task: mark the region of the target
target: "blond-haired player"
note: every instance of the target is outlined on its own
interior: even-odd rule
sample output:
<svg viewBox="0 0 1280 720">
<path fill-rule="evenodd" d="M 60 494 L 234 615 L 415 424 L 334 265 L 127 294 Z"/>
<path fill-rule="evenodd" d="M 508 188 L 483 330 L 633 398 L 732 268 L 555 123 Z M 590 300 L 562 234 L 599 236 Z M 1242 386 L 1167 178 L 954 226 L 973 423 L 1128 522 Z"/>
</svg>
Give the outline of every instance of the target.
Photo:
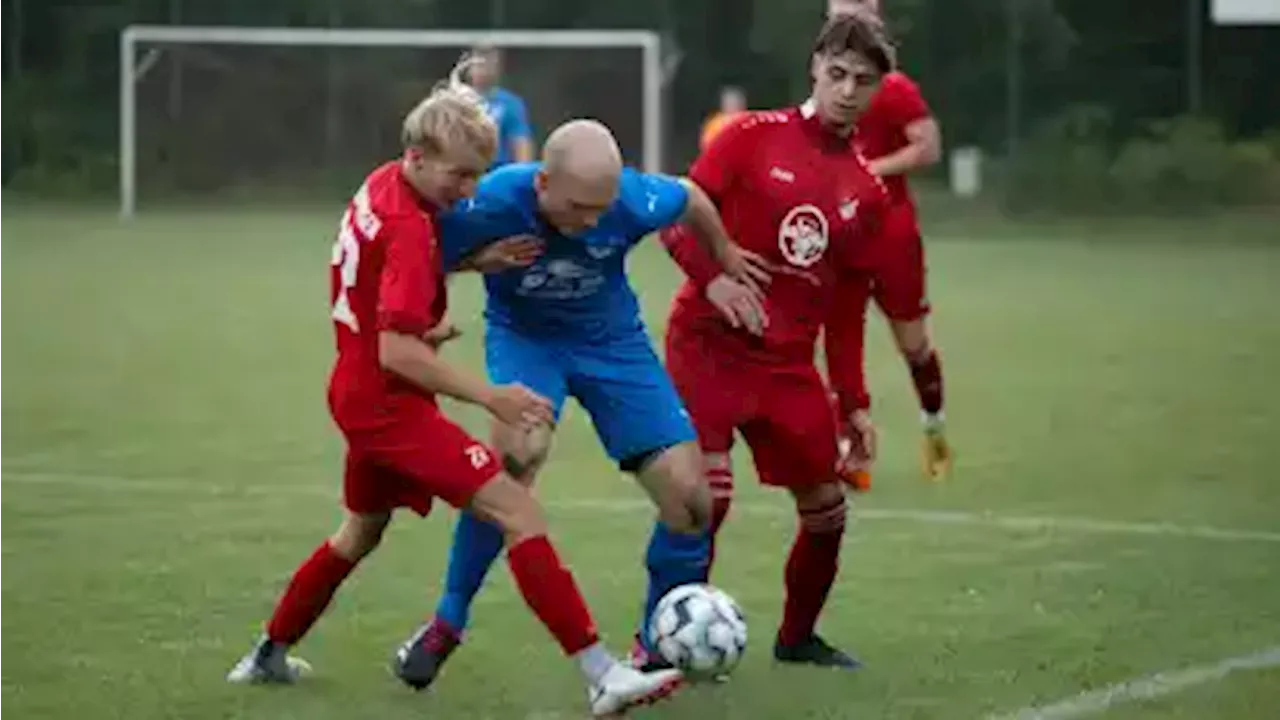
<svg viewBox="0 0 1280 720">
<path fill-rule="evenodd" d="M 332 262 L 332 314 L 338 354 L 328 388 L 329 410 L 347 442 L 342 496 L 346 512 L 339 528 L 299 566 L 266 625 L 264 637 L 229 671 L 229 682 L 289 683 L 309 667 L 288 652 L 316 622 L 343 581 L 378 544 L 395 508 L 406 507 L 425 517 L 436 497 L 483 517 L 501 528 L 512 575 L 527 604 L 581 669 L 589 688 L 589 704 L 593 715 L 610 715 L 665 696 L 682 680 L 678 672 L 641 673 L 619 662 L 599 641 L 590 612 L 574 580 L 547 538 L 547 527 L 539 505 L 528 490 L 504 472 L 495 454 L 443 415 L 435 400 L 437 393 L 483 407 L 503 423 L 528 426 L 553 419 L 550 401 L 517 384 L 495 386 L 447 364 L 437 354 L 446 301 L 437 237 L 436 213 L 474 192 L 477 177 L 493 162 L 497 134 L 478 94 L 460 81 L 463 65 L 407 115 L 403 126 L 403 156 L 374 170 L 356 193 L 342 218 Z"/>
</svg>

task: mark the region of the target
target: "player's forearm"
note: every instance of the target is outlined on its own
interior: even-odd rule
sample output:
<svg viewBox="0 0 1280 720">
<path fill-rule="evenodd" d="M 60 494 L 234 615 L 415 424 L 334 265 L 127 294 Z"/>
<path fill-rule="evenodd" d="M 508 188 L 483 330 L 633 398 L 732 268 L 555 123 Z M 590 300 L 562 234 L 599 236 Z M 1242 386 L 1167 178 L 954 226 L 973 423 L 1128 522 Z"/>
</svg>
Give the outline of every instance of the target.
<svg viewBox="0 0 1280 720">
<path fill-rule="evenodd" d="M 379 334 L 379 361 L 384 370 L 394 373 L 429 393 L 445 395 L 467 403 L 486 406 L 490 395 L 490 386 L 485 381 L 458 370 L 440 358 L 432 347 L 420 338 L 412 335 L 391 331 L 384 331 Z"/>
<path fill-rule="evenodd" d="M 691 237 L 691 232 L 684 226 L 678 225 L 664 229 L 660 234 L 661 241 L 671 257 L 697 287 L 705 287 L 712 280 L 721 273 L 720 265 L 701 244 Z"/>
<path fill-rule="evenodd" d="M 682 221 L 689 229 L 694 239 L 718 262 L 727 257 L 732 242 L 715 205 L 705 191 L 695 183 L 687 179 L 683 181 L 688 191 L 688 201 Z"/>
<path fill-rule="evenodd" d="M 836 287 L 835 310 L 824 325 L 824 351 L 830 384 L 837 397 L 841 415 L 846 417 L 856 410 L 867 409 L 870 405 L 870 398 L 866 386 L 864 368 L 865 359 L 864 346 L 865 336 L 867 288 L 856 284 L 856 279 L 842 279 Z"/>
</svg>

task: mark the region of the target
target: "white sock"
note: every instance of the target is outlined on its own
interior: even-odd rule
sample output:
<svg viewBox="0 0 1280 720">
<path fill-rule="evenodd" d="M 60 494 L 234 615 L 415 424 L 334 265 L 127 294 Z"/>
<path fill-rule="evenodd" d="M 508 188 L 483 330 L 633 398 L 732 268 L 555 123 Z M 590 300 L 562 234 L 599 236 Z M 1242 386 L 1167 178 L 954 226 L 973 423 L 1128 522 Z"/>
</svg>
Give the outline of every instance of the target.
<svg viewBox="0 0 1280 720">
<path fill-rule="evenodd" d="M 921 411 L 921 419 L 926 432 L 941 432 L 945 426 L 945 415 L 943 411 L 933 414 Z"/>
<path fill-rule="evenodd" d="M 618 662 L 605 648 L 602 643 L 598 642 L 575 654 L 574 657 L 577 661 L 581 671 L 588 682 L 593 685 L 598 684 L 601 680 Z"/>
</svg>

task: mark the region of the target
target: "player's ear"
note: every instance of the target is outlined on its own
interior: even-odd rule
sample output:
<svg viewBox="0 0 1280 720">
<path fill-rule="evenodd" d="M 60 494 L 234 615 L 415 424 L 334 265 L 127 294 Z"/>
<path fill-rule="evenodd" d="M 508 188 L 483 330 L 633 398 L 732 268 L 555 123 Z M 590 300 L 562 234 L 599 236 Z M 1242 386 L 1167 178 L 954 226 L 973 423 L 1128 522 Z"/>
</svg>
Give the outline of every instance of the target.
<svg viewBox="0 0 1280 720">
<path fill-rule="evenodd" d="M 547 185 L 547 175 L 545 169 L 539 169 L 535 175 L 534 182 L 535 190 L 539 192 L 544 192 Z"/>
</svg>

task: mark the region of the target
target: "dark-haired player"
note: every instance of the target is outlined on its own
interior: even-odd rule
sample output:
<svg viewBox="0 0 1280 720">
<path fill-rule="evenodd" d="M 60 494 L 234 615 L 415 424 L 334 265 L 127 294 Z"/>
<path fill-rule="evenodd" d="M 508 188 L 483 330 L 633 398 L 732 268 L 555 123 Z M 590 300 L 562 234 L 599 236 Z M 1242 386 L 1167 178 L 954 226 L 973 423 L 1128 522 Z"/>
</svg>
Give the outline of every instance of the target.
<svg viewBox="0 0 1280 720">
<path fill-rule="evenodd" d="M 818 333 L 831 314 L 839 284 L 865 282 L 866 254 L 877 229 L 887 192 L 851 142 L 855 124 L 892 66 L 891 52 L 875 22 L 856 14 L 830 19 L 814 43 L 811 59 L 812 94 L 801 107 L 749 113 L 722 133 L 694 163 L 689 175 L 716 203 L 734 241 L 768 261 L 772 277 L 764 300 L 769 323 L 762 337 L 731 327 L 716 309 L 715 299 L 734 284 L 681 227 L 664 233 L 664 243 L 688 276 L 674 303 L 666 336 L 667 365 L 694 421 L 714 501 L 712 527 L 717 530 L 728 512 L 733 485 L 729 454 L 737 432 L 749 446 L 761 482 L 790 492 L 798 514 L 798 528 L 785 570 L 786 601 L 773 652 L 777 661 L 856 669 L 858 662 L 817 635 L 816 624 L 836 575 L 846 516 L 845 494 L 837 472 L 837 427 L 814 356 Z M 855 389 L 841 384 L 851 373 L 835 372 L 835 390 L 843 403 Z M 651 544 L 649 562 L 659 562 L 670 549 Z M 651 592 L 647 609 L 656 601 Z"/>
</svg>

